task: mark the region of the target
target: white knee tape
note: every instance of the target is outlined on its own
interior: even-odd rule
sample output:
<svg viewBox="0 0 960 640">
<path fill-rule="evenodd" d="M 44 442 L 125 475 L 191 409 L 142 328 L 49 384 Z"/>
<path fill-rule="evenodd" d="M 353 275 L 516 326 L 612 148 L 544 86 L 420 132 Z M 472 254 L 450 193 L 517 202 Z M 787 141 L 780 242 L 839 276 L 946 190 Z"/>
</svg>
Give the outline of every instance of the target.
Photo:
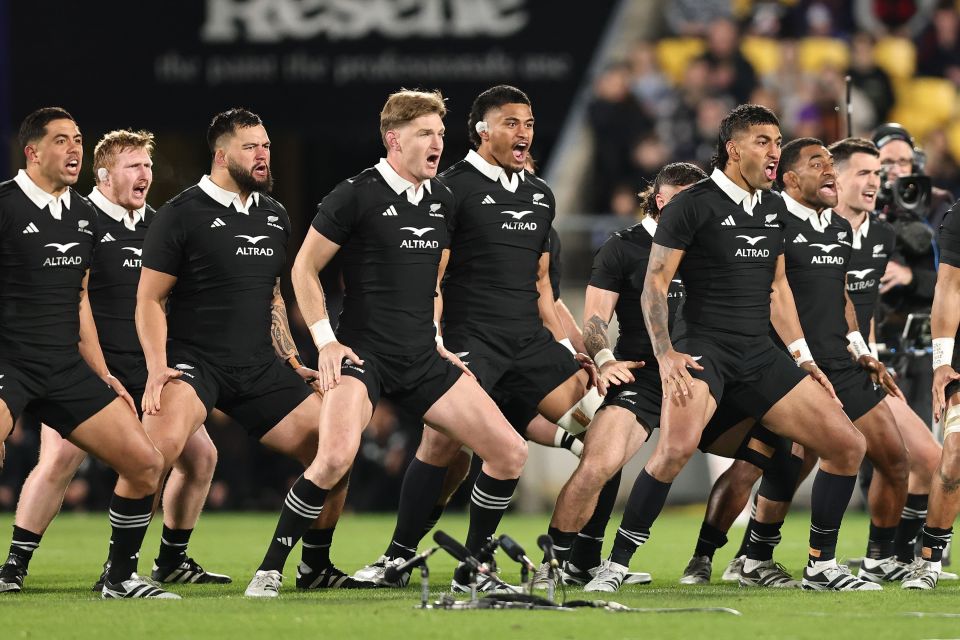
<svg viewBox="0 0 960 640">
<path fill-rule="evenodd" d="M 562 428 L 574 435 L 578 435 L 586 430 L 590 422 L 601 405 L 603 400 L 596 388 L 591 388 L 586 395 L 569 410 L 558 420 L 557 424 Z"/>
<path fill-rule="evenodd" d="M 943 434 L 944 438 L 952 433 L 960 433 L 960 405 L 953 405 L 946 412 L 943 423 Z"/>
</svg>

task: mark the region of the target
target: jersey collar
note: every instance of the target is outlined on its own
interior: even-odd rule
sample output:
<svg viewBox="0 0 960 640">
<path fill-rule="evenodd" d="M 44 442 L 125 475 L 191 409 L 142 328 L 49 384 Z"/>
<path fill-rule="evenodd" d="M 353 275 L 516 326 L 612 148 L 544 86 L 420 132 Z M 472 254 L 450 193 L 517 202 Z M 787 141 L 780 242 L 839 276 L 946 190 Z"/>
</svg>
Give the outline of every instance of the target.
<svg viewBox="0 0 960 640">
<path fill-rule="evenodd" d="M 731 200 L 735 203 L 742 206 L 744 210 L 747 214 L 752 216 L 755 206 L 761 202 L 761 190 L 756 190 L 752 195 L 731 180 L 719 168 L 715 168 L 710 177 Z"/>
<path fill-rule="evenodd" d="M 655 236 L 656 231 L 658 226 L 656 221 L 650 216 L 645 216 L 641 221 L 641 226 L 649 233 L 651 237 Z"/>
<path fill-rule="evenodd" d="M 852 247 L 855 249 L 860 249 L 862 245 L 862 240 L 868 237 L 870 225 L 870 214 L 868 213 L 864 221 L 858 228 L 853 231 Z"/>
<path fill-rule="evenodd" d="M 417 205 L 422 199 L 425 193 L 432 193 L 430 179 L 423 182 L 420 189 L 416 189 L 412 183 L 399 175 L 393 168 L 385 158 L 381 158 L 375 167 L 387 183 L 390 188 L 398 195 L 405 192 L 408 200 L 411 204 Z"/>
<path fill-rule="evenodd" d="M 805 221 L 809 220 L 813 228 L 818 232 L 822 233 L 831 220 L 832 214 L 832 209 L 826 209 L 818 215 L 816 211 L 801 204 L 784 192 L 781 194 L 784 200 L 787 210 L 792 214 L 798 218 Z"/>
<path fill-rule="evenodd" d="M 522 169 L 519 173 L 508 174 L 502 167 L 490 164 L 479 154 L 474 150 L 470 149 L 464 159 L 492 181 L 499 181 L 504 188 L 511 193 L 515 193 L 521 180 L 525 180 L 525 173 Z"/>
<path fill-rule="evenodd" d="M 43 209 L 48 207 L 53 218 L 57 220 L 61 219 L 63 206 L 70 210 L 70 188 L 66 189 L 63 194 L 57 197 L 41 189 L 28 175 L 22 168 L 15 177 L 14 180 L 24 193 L 38 208 Z"/>
<path fill-rule="evenodd" d="M 248 198 L 246 205 L 240 200 L 240 194 L 224 189 L 213 182 L 208 175 L 204 175 L 199 181 L 198 186 L 209 196 L 224 207 L 230 207 L 232 204 L 238 212 L 249 215 L 250 206 L 259 205 L 259 192 L 252 192 Z"/>
<path fill-rule="evenodd" d="M 146 205 L 136 210 L 127 210 L 123 207 L 111 201 L 95 186 L 89 196 L 90 200 L 101 210 L 112 219 L 118 222 L 122 222 L 127 229 L 133 231 L 139 221 L 144 220 Z"/>
</svg>

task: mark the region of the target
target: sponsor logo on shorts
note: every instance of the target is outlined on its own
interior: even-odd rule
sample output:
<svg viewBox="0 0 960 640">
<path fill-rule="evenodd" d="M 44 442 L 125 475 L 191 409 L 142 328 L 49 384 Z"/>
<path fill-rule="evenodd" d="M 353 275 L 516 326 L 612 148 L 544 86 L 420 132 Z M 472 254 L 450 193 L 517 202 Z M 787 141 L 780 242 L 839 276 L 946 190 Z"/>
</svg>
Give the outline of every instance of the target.
<svg viewBox="0 0 960 640">
<path fill-rule="evenodd" d="M 196 378 L 194 374 L 188 372 L 196 368 L 191 365 L 182 363 L 174 364 L 174 368 L 182 372 L 182 375 L 192 378 Z"/>
<path fill-rule="evenodd" d="M 360 373 L 365 373 L 365 369 L 364 369 L 356 364 L 349 358 L 345 358 L 341 366 L 341 369 L 351 369 L 356 371 Z"/>
</svg>

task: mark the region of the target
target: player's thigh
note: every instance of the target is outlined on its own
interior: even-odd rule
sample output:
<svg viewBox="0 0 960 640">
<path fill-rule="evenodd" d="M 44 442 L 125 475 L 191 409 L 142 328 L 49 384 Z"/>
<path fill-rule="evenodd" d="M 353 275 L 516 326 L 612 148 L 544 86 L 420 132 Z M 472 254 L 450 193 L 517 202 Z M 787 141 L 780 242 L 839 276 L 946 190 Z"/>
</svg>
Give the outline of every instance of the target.
<svg viewBox="0 0 960 640">
<path fill-rule="evenodd" d="M 218 457 L 217 450 L 204 425 L 201 425 L 188 439 L 174 465 L 177 469 L 188 475 L 212 473 L 216 465 Z"/>
<path fill-rule="evenodd" d="M 902 465 L 905 474 L 908 454 L 900 431 L 889 408 L 884 402 L 880 402 L 854 422 L 855 427 L 861 432 L 866 440 L 867 451 L 866 455 L 877 467 L 884 467 L 895 464 Z"/>
<path fill-rule="evenodd" d="M 911 458 L 911 467 L 915 470 L 921 469 L 932 473 L 938 464 L 941 452 L 941 447 L 932 432 L 906 402 L 894 396 L 888 396 L 884 401 L 892 413 Z"/>
<path fill-rule="evenodd" d="M 155 468 L 158 477 L 162 463 L 160 456 L 141 424 L 123 400 L 116 398 L 99 412 L 89 418 L 74 429 L 69 436 L 70 441 L 116 470 L 121 476 L 132 474 L 152 475 Z"/>
<path fill-rule="evenodd" d="M 202 426 L 207 414 L 207 409 L 193 386 L 180 380 L 173 380 L 165 384 L 161 392 L 160 412 L 143 416 L 143 426 L 147 435 L 164 457 L 165 466 L 170 467 L 178 459 L 191 436 Z"/>
<path fill-rule="evenodd" d="M 358 449 L 362 432 L 371 419 L 374 407 L 369 397 L 366 385 L 361 380 L 348 376 L 343 376 L 340 383 L 334 388 L 326 392 L 321 403 L 317 457 L 331 466 L 347 470 L 351 465 Z"/>
<path fill-rule="evenodd" d="M 514 430 L 493 401 L 473 378 L 461 375 L 448 391 L 429 408 L 424 416 L 424 422 L 451 439 L 464 444 L 473 450 L 478 456 L 487 461 L 516 449 L 526 451 L 526 444 L 522 437 Z"/>
<path fill-rule="evenodd" d="M 695 378 L 688 385 L 691 392 L 689 396 L 672 395 L 664 400 L 661 408 L 660 435 L 657 447 L 658 454 L 662 456 L 689 456 L 698 446 L 704 429 L 716 410 L 717 404 L 706 382 Z"/>
<path fill-rule="evenodd" d="M 581 369 L 570 376 L 546 395 L 538 404 L 538 409 L 548 420 L 555 421 L 559 419 L 586 395 L 589 378 L 588 374 Z"/>
<path fill-rule="evenodd" d="M 87 455 L 86 451 L 64 438 L 53 428 L 41 423 L 40 433 L 41 439 L 37 469 L 44 469 L 64 477 L 72 477 L 83 462 Z"/>
<path fill-rule="evenodd" d="M 649 436 L 647 429 L 638 420 L 634 413 L 623 407 L 609 404 L 597 413 L 584 437 L 584 448 L 581 458 L 581 466 L 596 465 L 603 469 L 610 471 L 611 475 L 617 471 L 637 453 Z"/>
<path fill-rule="evenodd" d="M 12 414 L 5 401 L 0 397 L 0 443 L 4 442 L 12 431 L 14 424 L 14 420 Z"/>
<path fill-rule="evenodd" d="M 806 377 L 782 397 L 762 416 L 762 423 L 772 431 L 802 445 L 809 451 L 822 458 L 831 458 L 838 451 L 863 450 L 864 444 L 862 436 L 843 412 L 840 404 L 829 396 L 825 389 L 810 377 Z"/>
<path fill-rule="evenodd" d="M 320 425 L 324 401 L 317 395 L 313 394 L 305 399 L 260 438 L 260 442 L 266 447 L 300 461 L 305 466 L 309 465 L 316 457 L 319 444 L 320 432 Z M 346 376 L 343 380 L 353 380 Z"/>
</svg>

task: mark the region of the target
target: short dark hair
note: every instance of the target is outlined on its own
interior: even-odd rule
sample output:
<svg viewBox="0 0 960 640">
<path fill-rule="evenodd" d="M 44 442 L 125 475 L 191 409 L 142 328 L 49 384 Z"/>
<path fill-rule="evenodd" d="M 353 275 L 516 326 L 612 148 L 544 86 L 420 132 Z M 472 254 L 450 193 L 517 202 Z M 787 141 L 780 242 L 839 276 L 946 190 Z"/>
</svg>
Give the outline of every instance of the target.
<svg viewBox="0 0 960 640">
<path fill-rule="evenodd" d="M 824 146 L 824 143 L 819 139 L 811 137 L 801 137 L 790 141 L 782 147 L 780 160 L 777 167 L 776 178 L 776 184 L 781 191 L 784 187 L 783 178 L 786 172 L 794 170 L 803 149 L 810 146 Z"/>
<path fill-rule="evenodd" d="M 744 131 L 755 125 L 773 124 L 779 128 L 780 124 L 777 117 L 769 108 L 754 104 L 744 104 L 738 106 L 725 116 L 720 124 L 716 154 L 712 162 L 714 167 L 724 170 L 729 159 L 726 149 L 726 144 L 738 133 Z"/>
<path fill-rule="evenodd" d="M 697 165 L 687 162 L 675 162 L 666 165 L 660 170 L 655 178 L 644 191 L 639 194 L 641 209 L 645 215 L 655 218 L 660 214 L 656 202 L 656 196 L 665 185 L 676 186 L 685 186 L 693 184 L 707 178 L 707 174 Z"/>
<path fill-rule="evenodd" d="M 212 154 L 215 153 L 216 145 L 222 136 L 235 134 L 238 129 L 262 125 L 262 120 L 258 115 L 244 108 L 232 108 L 214 116 L 207 130 L 207 138 L 208 146 Z"/>
<path fill-rule="evenodd" d="M 497 85 L 486 90 L 477 96 L 472 105 L 468 121 L 468 132 L 470 140 L 475 148 L 480 146 L 481 140 L 479 135 L 475 128 L 477 122 L 483 121 L 489 111 L 503 106 L 507 104 L 522 104 L 531 105 L 529 98 L 521 89 L 508 85 Z"/>
<path fill-rule="evenodd" d="M 76 122 L 71 114 L 61 107 L 44 107 L 34 111 L 25 117 L 20 126 L 18 136 L 21 149 L 42 138 L 47 133 L 46 128 L 49 123 L 55 120 L 64 119 Z"/>
<path fill-rule="evenodd" d="M 849 137 L 833 143 L 827 148 L 833 156 L 835 166 L 838 168 L 847 163 L 852 156 L 857 153 L 863 153 L 874 157 L 879 158 L 879 150 L 873 142 L 864 138 L 854 137 Z"/>
</svg>

